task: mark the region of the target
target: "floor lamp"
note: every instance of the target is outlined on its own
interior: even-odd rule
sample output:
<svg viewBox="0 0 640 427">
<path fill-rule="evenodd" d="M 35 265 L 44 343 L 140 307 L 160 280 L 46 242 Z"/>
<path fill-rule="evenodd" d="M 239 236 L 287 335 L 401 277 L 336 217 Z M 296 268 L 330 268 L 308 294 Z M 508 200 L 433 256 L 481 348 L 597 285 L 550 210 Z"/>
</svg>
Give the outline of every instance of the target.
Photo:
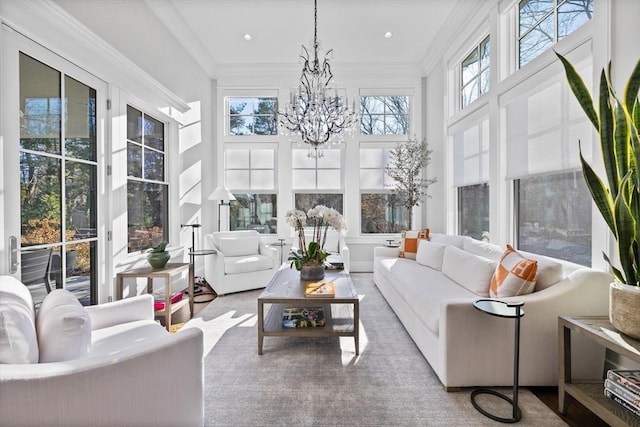
<svg viewBox="0 0 640 427">
<path fill-rule="evenodd" d="M 221 217 L 221 206 L 223 205 L 230 206 L 230 201 L 236 199 L 226 186 L 218 186 L 214 191 L 209 197 L 209 200 L 217 200 L 221 202 L 218 205 L 218 231 L 221 231 L 220 227 L 221 221 L 220 223 Z"/>
</svg>

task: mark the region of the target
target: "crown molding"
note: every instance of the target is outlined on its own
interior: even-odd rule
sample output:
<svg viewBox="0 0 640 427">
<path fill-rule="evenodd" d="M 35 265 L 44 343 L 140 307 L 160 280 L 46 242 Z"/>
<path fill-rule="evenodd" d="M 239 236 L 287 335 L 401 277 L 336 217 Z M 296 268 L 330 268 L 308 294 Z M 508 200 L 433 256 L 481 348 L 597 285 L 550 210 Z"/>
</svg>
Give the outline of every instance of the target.
<svg viewBox="0 0 640 427">
<path fill-rule="evenodd" d="M 216 62 L 210 56 L 206 48 L 175 7 L 171 0 L 145 0 L 145 3 L 149 8 L 165 26 L 168 30 L 200 66 L 207 76 L 213 79 L 216 79 L 217 66 Z"/>
<path fill-rule="evenodd" d="M 57 4 L 50 0 L 23 0 L 19 2 L 4 2 L 2 16 L 3 23 L 23 35 L 80 67 L 106 82 L 114 83 L 121 88 L 138 95 L 142 92 L 158 102 L 162 102 L 182 113 L 190 109 L 189 105 L 145 71 Z"/>
</svg>

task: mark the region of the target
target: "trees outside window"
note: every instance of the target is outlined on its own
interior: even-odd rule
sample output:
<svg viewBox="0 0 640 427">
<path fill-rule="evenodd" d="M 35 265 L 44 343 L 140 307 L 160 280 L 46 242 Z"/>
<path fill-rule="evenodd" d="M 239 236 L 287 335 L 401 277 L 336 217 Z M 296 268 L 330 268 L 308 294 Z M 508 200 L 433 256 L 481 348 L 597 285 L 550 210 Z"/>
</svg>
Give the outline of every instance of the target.
<svg viewBox="0 0 640 427">
<path fill-rule="evenodd" d="M 490 78 L 490 38 L 486 37 L 462 62 L 461 67 L 461 89 L 460 93 L 461 101 L 461 108 L 464 108 L 489 90 Z"/>
<path fill-rule="evenodd" d="M 409 115 L 409 96 L 362 96 L 360 99 L 360 105 L 361 123 L 360 130 L 362 135 L 400 135 L 409 134 L 410 130 Z"/>
<path fill-rule="evenodd" d="M 273 97 L 227 97 L 227 103 L 228 131 L 229 135 L 277 135 L 277 123 L 275 119 L 275 114 L 277 111 L 277 98 Z"/>
</svg>

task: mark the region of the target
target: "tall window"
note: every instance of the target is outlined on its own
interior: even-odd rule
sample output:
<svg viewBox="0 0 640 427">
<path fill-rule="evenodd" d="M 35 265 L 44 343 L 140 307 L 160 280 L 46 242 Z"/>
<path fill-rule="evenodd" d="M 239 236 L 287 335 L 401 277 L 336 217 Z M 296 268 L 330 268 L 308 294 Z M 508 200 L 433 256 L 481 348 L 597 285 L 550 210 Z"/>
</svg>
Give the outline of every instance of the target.
<svg viewBox="0 0 640 427">
<path fill-rule="evenodd" d="M 409 210 L 404 205 L 401 199 L 393 190 L 393 180 L 385 174 L 384 169 L 389 159 L 389 154 L 393 148 L 361 148 L 360 153 L 361 229 L 361 233 L 398 233 L 403 230 L 409 229 Z"/>
<path fill-rule="evenodd" d="M 519 57 L 519 66 L 521 67 L 525 65 L 592 18 L 593 14 L 593 0 L 522 0 L 519 5 L 519 31 L 518 35 Z"/>
<path fill-rule="evenodd" d="M 361 124 L 360 128 L 363 135 L 401 135 L 410 133 L 409 112 L 409 96 L 360 96 L 361 106 Z"/>
<path fill-rule="evenodd" d="M 587 266 L 591 266 L 591 228 L 592 204 L 590 195 L 581 172 L 568 172 L 551 175 L 544 175 L 516 180 L 516 196 L 518 213 L 517 224 L 518 247 L 524 250 L 563 259 Z"/>
<path fill-rule="evenodd" d="M 461 108 L 464 108 L 489 90 L 490 78 L 490 40 L 487 36 L 461 63 Z"/>
<path fill-rule="evenodd" d="M 275 120 L 275 114 L 277 110 L 277 98 L 273 97 L 227 97 L 228 135 L 277 135 L 277 124 Z"/>
<path fill-rule="evenodd" d="M 127 106 L 127 169 L 128 173 L 127 186 L 128 228 L 128 251 L 131 252 L 148 248 L 168 239 L 168 183 L 165 177 L 166 150 L 165 137 L 165 126 L 162 122 L 131 106 Z"/>
<path fill-rule="evenodd" d="M 486 183 L 459 187 L 458 188 L 458 234 L 463 235 L 470 236 L 475 239 L 482 240 L 489 231 L 489 185 Z"/>
<path fill-rule="evenodd" d="M 230 230 L 242 230 L 253 229 L 261 233 L 272 234 L 277 233 L 277 205 L 275 156 L 276 150 L 272 148 L 262 148 L 258 149 L 246 148 L 233 149 L 227 148 L 225 152 L 225 183 L 233 191 L 236 201 L 231 201 L 230 216 Z"/>
<path fill-rule="evenodd" d="M 292 152 L 292 187 L 294 191 L 294 208 L 305 211 L 319 204 L 334 208 L 343 214 L 342 162 L 342 149 L 324 149 L 322 157 L 309 157 L 307 149 L 300 149 L 294 148 Z"/>
</svg>

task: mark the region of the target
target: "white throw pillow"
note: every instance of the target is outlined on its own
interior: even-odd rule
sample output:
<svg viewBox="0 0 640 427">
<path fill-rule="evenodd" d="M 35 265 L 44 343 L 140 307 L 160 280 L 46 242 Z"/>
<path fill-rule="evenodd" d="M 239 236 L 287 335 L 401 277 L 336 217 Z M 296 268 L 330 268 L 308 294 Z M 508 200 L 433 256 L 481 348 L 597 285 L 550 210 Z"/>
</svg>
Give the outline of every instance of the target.
<svg viewBox="0 0 640 427">
<path fill-rule="evenodd" d="M 254 236 L 240 237 L 223 237 L 219 238 L 219 250 L 226 256 L 232 257 L 237 256 L 253 255 L 259 253 L 259 235 Z"/>
<path fill-rule="evenodd" d="M 459 248 L 463 248 L 464 241 L 471 238 L 467 236 L 454 235 L 450 235 L 439 233 L 431 233 L 429 240 L 433 242 L 436 242 L 454 246 Z"/>
<path fill-rule="evenodd" d="M 447 276 L 470 291 L 482 297 L 488 297 L 491 280 L 496 269 L 497 263 L 486 258 L 471 254 L 459 248 L 450 245 L 445 248 L 442 267 L 442 272 Z"/>
<path fill-rule="evenodd" d="M 32 297 L 28 288 L 18 280 L 11 276 L 0 276 L 0 364 L 24 364 L 37 363 L 39 355 L 35 323 L 35 314 Z"/>
<path fill-rule="evenodd" d="M 426 240 L 421 240 L 420 239 L 416 256 L 416 262 L 439 271 L 442 269 L 443 258 L 446 245 L 441 243 L 433 242 Z"/>
<path fill-rule="evenodd" d="M 91 344 L 91 325 L 90 318 L 87 312 L 77 299 L 71 292 L 61 289 L 56 289 L 46 296 L 37 313 L 36 324 L 40 354 L 40 362 L 57 362 L 77 359 L 86 356 L 89 352 Z"/>
</svg>

